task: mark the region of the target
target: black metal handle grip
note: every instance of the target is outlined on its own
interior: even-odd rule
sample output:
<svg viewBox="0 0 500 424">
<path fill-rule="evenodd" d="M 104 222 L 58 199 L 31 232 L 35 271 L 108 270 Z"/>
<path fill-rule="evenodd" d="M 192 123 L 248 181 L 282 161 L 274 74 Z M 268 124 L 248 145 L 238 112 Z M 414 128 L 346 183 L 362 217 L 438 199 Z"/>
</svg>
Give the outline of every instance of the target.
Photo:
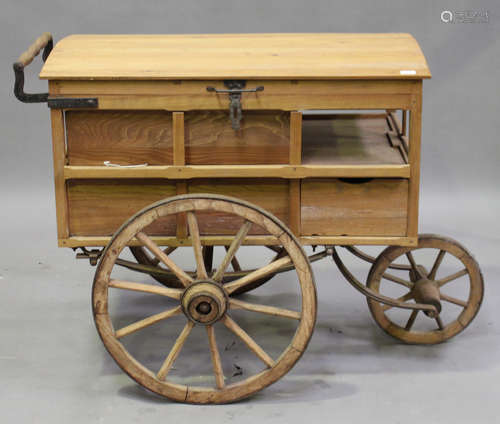
<svg viewBox="0 0 500 424">
<path fill-rule="evenodd" d="M 45 62 L 53 48 L 53 39 L 50 33 L 46 32 L 39 37 L 35 41 L 18 59 L 13 65 L 15 77 L 14 90 L 14 94 L 19 101 L 27 103 L 34 103 L 47 102 L 48 98 L 48 93 L 42 93 L 32 94 L 24 92 L 24 68 L 32 62 L 33 60 L 40 52 L 43 48 L 42 60 Z"/>
</svg>

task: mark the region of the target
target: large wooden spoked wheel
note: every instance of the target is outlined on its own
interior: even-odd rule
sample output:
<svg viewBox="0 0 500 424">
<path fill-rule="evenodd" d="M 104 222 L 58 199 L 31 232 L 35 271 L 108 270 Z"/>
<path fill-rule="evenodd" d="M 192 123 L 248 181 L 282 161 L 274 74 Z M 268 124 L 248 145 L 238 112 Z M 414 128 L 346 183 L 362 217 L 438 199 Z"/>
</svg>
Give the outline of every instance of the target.
<svg viewBox="0 0 500 424">
<path fill-rule="evenodd" d="M 383 287 L 398 286 L 402 291 L 398 301 L 413 301 L 434 305 L 440 313 L 436 314 L 426 314 L 416 309 L 411 312 L 381 304 L 368 298 L 369 308 L 374 319 L 383 330 L 392 336 L 405 342 L 415 344 L 433 344 L 442 342 L 456 335 L 466 328 L 475 317 L 481 305 L 484 288 L 482 275 L 478 263 L 464 247 L 455 240 L 431 234 L 419 235 L 418 247 L 404 247 L 392 246 L 385 249 L 378 257 L 372 266 L 367 279 L 367 287 L 386 296 Z M 401 265 L 399 270 L 388 272 L 388 268 L 398 264 L 411 266 L 408 272 Z"/>
<path fill-rule="evenodd" d="M 195 403 L 227 403 L 249 396 L 276 381 L 289 371 L 305 350 L 313 331 L 316 315 L 316 295 L 313 276 L 308 259 L 296 238 L 278 219 L 254 205 L 228 197 L 199 194 L 173 197 L 149 206 L 135 215 L 118 230 L 106 248 L 96 270 L 92 297 L 94 317 L 97 329 L 107 350 L 122 369 L 139 384 L 156 393 L 176 401 Z M 134 237 L 175 274 L 182 285 L 180 290 L 156 285 L 115 279 L 112 275 L 116 259 Z M 186 214 L 197 267 L 196 276 L 192 277 L 182 270 L 144 231 L 154 220 L 179 213 Z M 257 225 L 269 235 L 276 237 L 285 252 L 283 256 L 226 285 L 220 284 L 233 257 L 253 225 Z M 242 223 L 220 265 L 211 274 L 207 272 L 203 258 L 197 215 L 208 211 L 233 215 Z M 233 297 L 234 292 L 290 263 L 294 266 L 297 294 L 291 297 L 298 307 L 292 309 L 245 301 Z M 120 328 L 115 328 L 111 314 L 110 297 L 119 292 L 128 295 L 150 296 L 156 295 L 172 305 L 159 313 L 140 319 Z M 152 368 L 147 366 L 124 345 L 128 335 L 138 335 L 160 321 L 164 327 L 179 323 L 171 340 L 162 340 L 161 360 Z M 248 367 L 241 380 L 227 384 L 225 380 L 231 378 L 224 370 L 224 359 L 228 349 L 219 349 L 216 339 L 216 328 L 224 331 L 238 341 L 245 354 L 259 366 Z M 266 317 L 264 329 L 271 340 L 283 337 L 281 324 L 293 324 L 289 339 L 279 352 L 268 352 L 241 327 L 257 317 Z M 210 386 L 196 385 L 200 378 L 198 372 L 181 380 L 177 376 L 183 369 L 174 367 L 174 362 L 184 359 L 181 355 L 189 355 L 190 364 L 207 365 L 210 370 Z M 192 346 L 194 353 L 189 353 L 189 334 L 202 335 L 206 332 L 204 341 Z M 287 273 L 283 288 L 288 290 L 291 273 Z M 246 318 L 235 318 L 239 314 L 244 314 Z M 282 299 L 281 294 L 273 299 Z M 150 358 L 154 352 L 148 352 Z"/>
<path fill-rule="evenodd" d="M 132 254 L 139 264 L 157 267 L 161 262 L 158 258 L 151 256 L 143 246 L 130 246 L 129 248 Z M 247 274 L 253 270 L 243 270 L 235 254 L 231 262 L 232 272 L 226 272 L 223 278 L 222 284 L 228 283 L 238 278 Z M 162 275 L 151 273 L 150 276 L 163 285 L 167 287 L 176 288 L 181 288 L 182 286 L 175 274 L 166 275 Z M 263 278 L 257 280 L 250 284 L 235 291 L 234 295 L 242 294 L 253 290 L 264 284 L 275 276 L 275 272 Z M 213 267 L 213 258 L 214 248 L 219 246 L 202 246 L 202 254 L 207 272 L 211 271 Z M 268 247 L 276 251 L 276 256 L 273 260 L 279 259 L 282 254 L 282 249 L 278 247 L 270 246 Z M 175 251 L 178 247 L 168 247 L 163 250 L 167 255 Z M 192 271 L 185 271 L 189 274 L 196 274 Z M 227 250 L 228 246 L 224 246 Z"/>
</svg>

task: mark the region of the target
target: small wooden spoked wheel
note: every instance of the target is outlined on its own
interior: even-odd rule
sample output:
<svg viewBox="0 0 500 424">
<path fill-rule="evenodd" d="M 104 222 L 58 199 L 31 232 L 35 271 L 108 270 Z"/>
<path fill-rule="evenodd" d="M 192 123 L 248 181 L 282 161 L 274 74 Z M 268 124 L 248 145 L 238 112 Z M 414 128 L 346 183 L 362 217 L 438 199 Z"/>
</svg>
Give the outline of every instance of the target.
<svg viewBox="0 0 500 424">
<path fill-rule="evenodd" d="M 161 262 L 158 258 L 151 256 L 143 246 L 130 246 L 130 251 L 139 264 L 157 267 Z M 242 269 L 236 255 L 235 255 L 231 261 L 232 272 L 226 272 L 221 283 L 225 284 L 235 280 L 253 271 Z M 161 275 L 152 273 L 150 275 L 157 281 L 166 287 L 177 288 L 183 287 L 173 272 L 167 275 L 164 271 Z M 275 276 L 274 273 L 257 280 L 250 284 L 235 291 L 234 295 L 238 295 L 255 289 L 264 284 Z M 210 272 L 213 267 L 213 260 L 214 248 L 218 247 L 222 248 L 222 246 L 202 246 L 202 253 L 207 271 Z M 277 252 L 274 260 L 278 259 L 282 253 L 282 249 L 277 247 L 269 246 Z M 175 251 L 178 247 L 168 247 L 163 250 L 167 255 Z M 185 271 L 189 274 L 195 274 L 195 271 Z M 225 246 L 226 250 L 229 247 Z"/>
<path fill-rule="evenodd" d="M 249 396 L 276 381 L 289 371 L 305 350 L 313 331 L 316 315 L 316 295 L 313 277 L 308 259 L 297 239 L 278 219 L 254 205 L 233 198 L 211 195 L 197 194 L 170 198 L 147 207 L 135 215 L 120 228 L 107 246 L 96 271 L 93 288 L 93 310 L 97 329 L 109 353 L 126 373 L 140 384 L 150 390 L 173 400 L 192 403 L 227 403 Z M 166 267 L 175 274 L 182 288 L 169 288 L 151 284 L 115 279 L 112 273 L 119 255 L 134 237 Z M 159 218 L 180 213 L 186 214 L 196 263 L 196 275 L 192 276 L 183 271 L 144 231 L 149 225 Z M 281 257 L 230 283 L 221 284 L 225 273 L 238 248 L 243 244 L 250 227 L 258 225 L 267 235 L 276 237 L 285 252 Z M 213 272 L 207 272 L 204 259 L 197 214 L 209 212 L 231 214 L 241 221 L 241 225 L 220 264 Z M 286 308 L 235 299 L 233 293 L 291 263 L 294 267 L 297 295 L 290 298 L 298 307 Z M 141 303 L 145 293 L 158 295 L 160 302 L 169 302 L 169 308 L 116 329 L 111 311 L 115 304 L 109 297 L 119 292 L 140 297 Z M 125 344 L 128 335 L 138 335 L 160 322 L 170 329 L 178 322 L 179 325 L 170 341 L 162 339 L 158 362 L 151 366 L 140 359 Z M 245 375 L 238 381 L 227 381 L 241 373 L 230 375 L 224 361 L 228 348 L 219 350 L 215 328 L 225 331 L 242 350 L 252 365 L 245 368 Z M 271 352 L 265 349 L 236 322 L 248 325 L 251 320 L 266 317 L 264 331 L 275 339 L 283 339 L 283 327 L 291 325 L 290 337 L 279 351 L 273 346 Z M 209 386 L 196 384 L 202 377 L 197 369 L 189 376 L 179 374 L 186 369 L 173 367 L 175 361 L 181 359 L 181 351 L 190 359 L 189 368 L 194 364 L 209 366 Z M 189 343 L 190 334 L 198 335 L 201 328 L 206 331 L 205 342 Z M 290 272 L 281 284 L 288 294 L 292 288 Z M 282 299 L 282 295 L 274 295 L 274 299 Z M 147 351 L 148 359 L 155 355 Z M 239 314 L 244 314 L 240 321 Z"/>
<path fill-rule="evenodd" d="M 436 235 L 426 234 L 419 236 L 418 247 L 404 247 L 392 246 L 387 248 L 380 254 L 370 270 L 367 282 L 368 288 L 387 295 L 383 287 L 398 285 L 402 292 L 398 300 L 406 302 L 413 300 L 418 303 L 430 304 L 435 306 L 438 312 L 426 314 L 417 310 L 411 312 L 381 304 L 373 300 L 368 299 L 369 308 L 375 320 L 385 332 L 407 343 L 422 344 L 433 344 L 442 342 L 461 332 L 474 319 L 481 305 L 484 289 L 482 275 L 478 264 L 463 246 L 454 240 Z M 399 266 L 400 270 L 393 270 L 387 272 L 390 265 L 397 265 L 398 261 L 410 266 L 407 272 L 404 266 Z"/>
</svg>

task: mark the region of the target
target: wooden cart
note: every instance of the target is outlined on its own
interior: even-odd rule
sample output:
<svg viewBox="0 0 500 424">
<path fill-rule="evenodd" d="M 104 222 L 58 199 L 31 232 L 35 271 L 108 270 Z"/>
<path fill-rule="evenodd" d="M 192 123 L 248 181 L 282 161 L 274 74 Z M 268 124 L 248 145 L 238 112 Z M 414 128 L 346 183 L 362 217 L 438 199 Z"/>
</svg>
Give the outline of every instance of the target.
<svg viewBox="0 0 500 424">
<path fill-rule="evenodd" d="M 316 292 L 310 262 L 330 255 L 349 282 L 367 298 L 370 312 L 385 332 L 407 343 L 441 343 L 463 330 L 477 314 L 483 295 L 483 281 L 477 262 L 457 241 L 435 235 L 418 235 L 418 221 L 422 80 L 431 76 L 417 42 L 409 34 L 119 35 L 74 35 L 61 40 L 52 51 L 52 36 L 46 32 L 15 64 L 15 94 L 23 102 L 47 102 L 51 113 L 58 238 L 59 246 L 80 249 L 79 256 L 98 264 L 91 295 L 96 327 L 110 355 L 129 376 L 151 391 L 177 401 L 196 403 L 223 403 L 245 398 L 281 378 L 302 355 L 312 334 L 316 316 Z M 129 309 L 152 293 L 164 309 L 145 318 L 118 325 L 111 314 L 110 298 L 118 293 L 139 296 L 127 304 Z M 229 329 L 260 365 L 248 365 L 245 372 L 230 372 L 215 336 L 215 329 Z M 148 349 L 145 360 L 125 340 L 162 325 L 173 330 L 171 339 L 157 355 Z M 42 49 L 45 63 L 39 77 L 49 80 L 49 93 L 25 94 L 23 70 Z M 284 338 L 285 329 L 293 328 L 282 349 L 269 351 L 241 327 L 268 314 L 264 327 L 276 340 Z M 240 296 L 287 270 L 279 285 L 289 295 L 277 294 L 271 299 L 292 299 L 293 307 L 261 302 L 262 297 Z M 259 267 L 245 269 L 236 251 L 245 244 L 275 255 Z M 184 355 L 211 369 L 207 385 L 200 382 L 201 371 L 183 377 L 173 363 Z M 372 264 L 364 285 L 344 265 L 339 249 Z M 208 341 L 187 352 L 185 343 L 194 328 L 206 330 Z M 171 256 L 180 247 L 193 251 L 194 266 L 188 269 Z M 372 257 L 354 245 L 388 245 L 377 257 Z M 324 246 L 319 252 L 307 257 L 303 246 Z M 218 262 L 213 260 L 215 247 L 224 252 Z"/>
</svg>

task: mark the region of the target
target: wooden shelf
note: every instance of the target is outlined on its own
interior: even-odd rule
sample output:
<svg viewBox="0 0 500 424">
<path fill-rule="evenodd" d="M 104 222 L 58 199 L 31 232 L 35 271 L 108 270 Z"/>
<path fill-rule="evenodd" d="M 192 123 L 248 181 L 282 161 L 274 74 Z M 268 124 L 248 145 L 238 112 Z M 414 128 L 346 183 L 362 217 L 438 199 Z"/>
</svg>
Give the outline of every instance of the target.
<svg viewBox="0 0 500 424">
<path fill-rule="evenodd" d="M 393 134 L 388 124 L 386 114 L 339 114 L 335 115 L 303 115 L 302 150 L 302 165 L 406 165 L 407 162 L 401 147 L 391 145 L 391 140 L 397 140 L 397 134 Z"/>
<path fill-rule="evenodd" d="M 376 178 L 380 177 L 393 178 L 410 178 L 410 166 L 406 164 L 370 165 L 254 165 L 248 166 L 230 165 L 180 166 L 149 166 L 134 168 L 126 168 L 98 166 L 64 166 L 63 171 L 64 180 L 79 179 L 140 179 L 155 178 L 174 179 L 211 178 L 278 178 L 291 179 L 331 177 Z"/>
</svg>

